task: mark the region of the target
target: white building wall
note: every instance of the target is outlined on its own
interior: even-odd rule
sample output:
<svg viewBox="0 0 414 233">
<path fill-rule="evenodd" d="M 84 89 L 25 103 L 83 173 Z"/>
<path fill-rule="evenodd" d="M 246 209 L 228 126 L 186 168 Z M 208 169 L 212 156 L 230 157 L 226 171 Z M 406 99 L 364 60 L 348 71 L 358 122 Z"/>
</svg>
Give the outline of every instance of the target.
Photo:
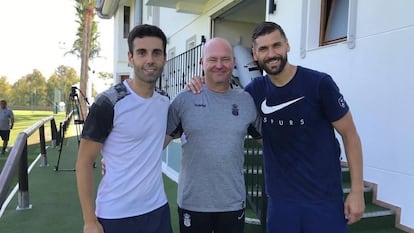
<svg viewBox="0 0 414 233">
<path fill-rule="evenodd" d="M 160 8 L 160 22 L 163 22 L 160 26 L 164 32 L 168 37 L 172 37 L 177 34 L 182 34 L 181 30 L 187 26 L 185 25 L 191 24 L 191 22 L 195 21 L 200 16 L 193 14 L 176 14 L 176 10 L 175 9 L 167 8 Z"/>
<path fill-rule="evenodd" d="M 363 144 L 364 162 L 364 180 L 378 184 L 378 199 L 402 208 L 401 224 L 414 228 L 414 159 L 412 148 L 414 141 L 414 122 L 411 118 L 414 114 L 414 80 L 410 70 L 414 63 L 410 55 L 414 54 L 414 18 L 412 14 L 414 10 L 414 1 L 406 0 L 397 0 L 392 2 L 383 0 L 371 0 L 357 1 L 357 18 L 356 45 L 355 49 L 349 49 L 346 42 L 319 48 L 307 49 L 305 58 L 300 57 L 301 25 L 302 15 L 297 13 L 302 10 L 302 1 L 279 0 L 275 14 L 268 15 L 268 20 L 275 21 L 283 27 L 288 37 L 291 48 L 289 59 L 291 63 L 308 67 L 329 73 L 334 78 L 351 107 L 354 119 Z M 311 22 L 308 26 L 319 25 Z M 318 4 L 316 0 L 308 4 Z M 307 30 L 315 30 L 313 27 Z"/>
<path fill-rule="evenodd" d="M 148 6 L 144 4 L 143 11 L 143 23 L 154 24 L 154 21 L 157 21 L 161 22 L 159 26 L 164 32 L 168 38 L 167 51 L 173 47 L 175 48 L 175 54 L 177 55 L 182 53 L 186 51 L 186 41 L 195 35 L 197 44 L 201 44 L 201 35 L 209 35 L 209 21 L 208 17 L 193 14 L 177 13 L 175 9 L 159 7 L 159 14 L 155 16 L 153 13 L 153 6 Z"/>
<path fill-rule="evenodd" d="M 203 35 L 207 39 L 211 38 L 213 34 L 211 26 L 211 17 L 224 9 L 229 7 L 239 1 L 231 0 L 212 0 L 205 6 L 204 13 L 200 15 L 181 13 L 177 13 L 175 9 L 165 8 L 160 8 L 159 20 L 161 29 L 166 33 L 168 40 L 167 50 L 175 46 L 176 55 L 183 53 L 187 50 L 186 41 L 195 35 L 197 44 L 201 43 L 201 38 Z M 153 19 L 145 16 L 148 6 L 144 5 L 144 17 L 143 22 L 149 23 L 153 23 Z M 232 35 L 228 34 L 230 38 L 235 38 L 234 41 L 239 41 L 246 42 L 246 38 L 240 39 L 233 33 Z"/>
<path fill-rule="evenodd" d="M 190 22 L 187 27 L 180 28 L 180 26 L 176 26 L 179 30 L 176 32 L 167 35 L 169 42 L 167 48 L 168 50 L 171 46 L 175 46 L 176 50 L 176 55 L 183 53 L 187 50 L 186 43 L 189 39 L 195 36 L 196 44 L 197 45 L 201 43 L 201 37 L 204 36 L 209 39 L 210 35 L 210 22 L 208 17 L 204 16 L 202 17 L 198 17 L 196 21 Z M 165 26 L 161 26 L 162 30 Z"/>
<path fill-rule="evenodd" d="M 114 80 L 114 84 L 119 83 L 121 75 L 130 75 L 132 68 L 128 66 L 128 45 L 127 38 L 123 38 L 123 28 L 124 6 L 130 6 L 131 11 L 130 14 L 131 23 L 130 21 L 131 29 L 135 26 L 134 23 L 135 13 L 134 9 L 135 5 L 135 1 L 133 0 L 132 1 L 123 3 L 118 6 L 118 9 L 114 17 L 114 74 L 115 78 Z"/>
<path fill-rule="evenodd" d="M 215 24 L 213 35 L 215 37 L 223 37 L 227 39 L 232 45 L 241 45 L 248 48 L 251 48 L 251 35 L 254 29 L 257 25 L 252 23 L 237 22 L 233 21 L 221 20 L 223 21 L 217 22 Z"/>
</svg>

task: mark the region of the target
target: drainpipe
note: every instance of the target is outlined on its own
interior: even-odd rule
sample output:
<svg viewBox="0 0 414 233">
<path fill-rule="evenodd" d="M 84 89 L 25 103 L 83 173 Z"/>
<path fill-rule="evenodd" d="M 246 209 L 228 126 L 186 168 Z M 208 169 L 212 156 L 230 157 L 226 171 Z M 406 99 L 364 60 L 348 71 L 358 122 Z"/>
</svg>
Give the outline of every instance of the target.
<svg viewBox="0 0 414 233">
<path fill-rule="evenodd" d="M 135 12 L 134 25 L 138 25 L 142 24 L 142 0 L 135 0 Z"/>
</svg>

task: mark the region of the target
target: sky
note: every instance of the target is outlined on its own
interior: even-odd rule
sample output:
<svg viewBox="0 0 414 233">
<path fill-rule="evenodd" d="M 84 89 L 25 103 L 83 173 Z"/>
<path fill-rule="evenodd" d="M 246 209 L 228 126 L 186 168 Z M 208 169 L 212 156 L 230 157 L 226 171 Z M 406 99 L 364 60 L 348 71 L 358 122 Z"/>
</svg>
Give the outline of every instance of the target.
<svg viewBox="0 0 414 233">
<path fill-rule="evenodd" d="M 24 76 L 32 73 L 34 69 L 38 69 L 47 80 L 59 65 L 64 65 L 74 67 L 80 76 L 80 60 L 74 55 L 69 54 L 64 56 L 64 53 L 70 50 L 75 39 L 78 25 L 75 21 L 76 20 L 75 9 L 75 0 L 24 0 L 22 1 L 0 1 L 0 7 L 1 11 L 0 16 L 0 76 L 6 76 L 8 81 L 12 84 L 19 79 Z M 97 72 L 113 72 L 113 19 L 102 20 L 97 15 L 95 19 L 98 23 L 98 30 L 100 34 L 99 42 L 102 50 L 100 54 L 101 58 L 96 58 L 89 66 Z"/>
</svg>

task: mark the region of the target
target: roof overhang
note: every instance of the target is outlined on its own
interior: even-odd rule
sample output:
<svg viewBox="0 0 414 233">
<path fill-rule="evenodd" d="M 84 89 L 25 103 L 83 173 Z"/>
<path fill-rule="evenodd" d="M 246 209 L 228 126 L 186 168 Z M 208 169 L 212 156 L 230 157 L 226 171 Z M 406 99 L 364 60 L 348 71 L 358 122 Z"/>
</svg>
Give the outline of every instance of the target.
<svg viewBox="0 0 414 233">
<path fill-rule="evenodd" d="M 176 9 L 177 12 L 182 13 L 186 13 L 195 14 L 199 15 L 202 14 L 204 8 L 208 1 L 209 0 L 147 0 L 147 5 Z"/>
</svg>

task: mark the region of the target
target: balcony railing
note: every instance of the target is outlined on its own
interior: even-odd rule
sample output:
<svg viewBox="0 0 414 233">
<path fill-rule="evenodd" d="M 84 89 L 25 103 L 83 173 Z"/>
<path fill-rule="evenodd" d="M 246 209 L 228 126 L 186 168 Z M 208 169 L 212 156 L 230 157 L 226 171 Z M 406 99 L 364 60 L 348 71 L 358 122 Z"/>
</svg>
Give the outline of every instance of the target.
<svg viewBox="0 0 414 233">
<path fill-rule="evenodd" d="M 185 86 L 192 77 L 202 75 L 202 68 L 200 62 L 202 51 L 202 47 L 205 43 L 205 39 L 203 36 L 201 43 L 195 47 L 175 57 L 168 60 L 161 77 L 160 82 L 160 88 L 168 93 L 168 94 L 172 100 Z"/>
</svg>

